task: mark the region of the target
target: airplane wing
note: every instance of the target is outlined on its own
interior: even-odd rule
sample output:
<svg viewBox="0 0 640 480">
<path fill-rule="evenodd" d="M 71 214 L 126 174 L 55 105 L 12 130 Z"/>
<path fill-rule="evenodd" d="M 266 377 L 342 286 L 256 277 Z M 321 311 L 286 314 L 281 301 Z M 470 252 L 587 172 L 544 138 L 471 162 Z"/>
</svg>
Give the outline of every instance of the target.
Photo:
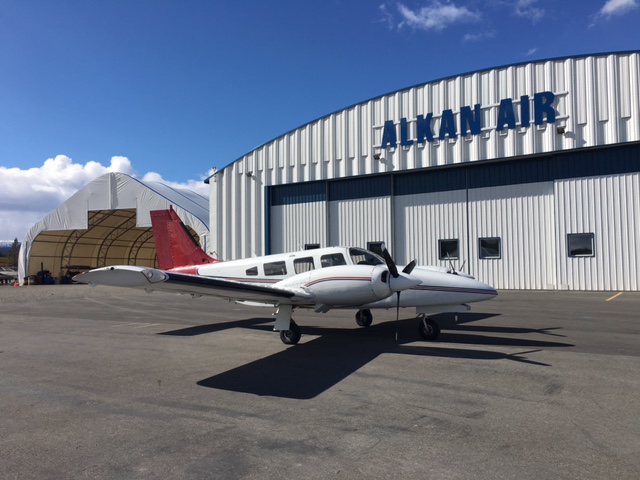
<svg viewBox="0 0 640 480">
<path fill-rule="evenodd" d="M 313 304 L 312 295 L 300 289 L 286 289 L 269 286 L 250 285 L 238 282 L 207 277 L 176 273 L 150 268 L 131 266 L 113 266 L 96 269 L 76 275 L 72 279 L 78 283 L 88 284 L 92 286 L 103 285 L 145 289 L 149 291 L 164 291 L 185 294 L 214 296 L 228 299 L 234 301 L 255 301 L 267 304 Z"/>
</svg>

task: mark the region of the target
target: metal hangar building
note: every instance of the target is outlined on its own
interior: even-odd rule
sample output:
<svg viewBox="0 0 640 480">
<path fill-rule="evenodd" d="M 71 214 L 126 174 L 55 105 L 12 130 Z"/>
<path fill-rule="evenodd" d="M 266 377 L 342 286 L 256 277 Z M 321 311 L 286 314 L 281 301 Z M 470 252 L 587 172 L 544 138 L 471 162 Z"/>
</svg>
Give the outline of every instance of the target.
<svg viewBox="0 0 640 480">
<path fill-rule="evenodd" d="M 210 253 L 218 258 L 230 259 L 334 245 L 361 246 L 376 250 L 384 243 L 399 264 L 416 258 L 419 264 L 459 267 L 499 289 L 640 290 L 640 51 L 632 51 L 550 59 L 483 70 L 421 84 L 358 103 L 297 128 L 253 150 L 210 177 Z"/>
</svg>

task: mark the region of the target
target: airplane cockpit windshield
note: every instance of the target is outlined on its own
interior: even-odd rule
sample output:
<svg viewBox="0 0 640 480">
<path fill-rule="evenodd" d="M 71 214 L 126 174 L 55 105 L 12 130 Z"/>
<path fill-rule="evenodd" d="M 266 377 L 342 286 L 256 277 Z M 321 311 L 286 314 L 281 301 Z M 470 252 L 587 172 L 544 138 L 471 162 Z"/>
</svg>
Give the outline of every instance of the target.
<svg viewBox="0 0 640 480">
<path fill-rule="evenodd" d="M 351 247 L 353 248 L 349 248 L 349 252 L 352 262 L 356 265 L 378 265 L 385 264 L 384 260 L 379 256 L 371 251 L 359 248 L 355 248 Z"/>
</svg>

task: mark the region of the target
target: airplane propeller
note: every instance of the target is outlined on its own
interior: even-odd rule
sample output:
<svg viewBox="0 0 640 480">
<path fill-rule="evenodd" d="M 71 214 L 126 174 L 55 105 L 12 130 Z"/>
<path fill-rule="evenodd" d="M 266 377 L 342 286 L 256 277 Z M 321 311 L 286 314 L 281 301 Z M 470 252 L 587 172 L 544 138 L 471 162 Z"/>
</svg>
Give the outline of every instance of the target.
<svg viewBox="0 0 640 480">
<path fill-rule="evenodd" d="M 400 273 L 395 263 L 387 250 L 385 248 L 382 253 L 388 269 L 392 277 L 390 280 L 390 287 L 392 291 L 397 292 L 411 288 L 422 283 L 419 279 L 411 275 L 410 275 L 416 265 L 416 261 L 414 260 L 407 265 Z"/>
<path fill-rule="evenodd" d="M 417 263 L 415 259 L 404 267 L 401 273 L 399 272 L 397 267 L 386 247 L 382 252 L 389 271 L 392 277 L 390 280 L 390 284 L 391 290 L 396 292 L 397 297 L 396 312 L 396 342 L 398 339 L 399 308 L 400 302 L 400 294 L 402 290 L 409 289 L 420 284 L 420 280 L 410 275 Z"/>
</svg>

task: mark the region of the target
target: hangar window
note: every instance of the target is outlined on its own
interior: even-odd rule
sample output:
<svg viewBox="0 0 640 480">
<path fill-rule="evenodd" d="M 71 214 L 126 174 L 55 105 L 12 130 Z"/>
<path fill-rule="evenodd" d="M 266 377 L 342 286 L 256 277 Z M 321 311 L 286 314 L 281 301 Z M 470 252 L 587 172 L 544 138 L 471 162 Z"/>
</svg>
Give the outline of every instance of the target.
<svg viewBox="0 0 640 480">
<path fill-rule="evenodd" d="M 314 269 L 314 262 L 312 257 L 306 257 L 304 258 L 294 259 L 294 269 L 296 274 L 302 273 L 310 271 Z"/>
<path fill-rule="evenodd" d="M 322 268 L 333 266 L 342 265 L 347 265 L 343 255 L 340 253 L 335 253 L 333 254 L 327 254 L 321 256 L 321 264 Z"/>
<path fill-rule="evenodd" d="M 459 239 L 438 239 L 439 257 L 440 260 L 459 260 Z"/>
<path fill-rule="evenodd" d="M 278 275 L 285 275 L 287 274 L 285 262 L 283 261 L 278 261 L 276 262 L 264 263 L 264 271 L 265 275 L 269 276 Z"/>
<path fill-rule="evenodd" d="M 595 248 L 594 233 L 585 233 L 581 234 L 567 234 L 568 254 L 571 257 L 587 257 L 595 255 Z"/>
<path fill-rule="evenodd" d="M 381 256 L 383 255 L 383 251 L 385 247 L 385 243 L 380 241 L 377 241 L 373 242 L 367 242 L 367 250 L 368 250 Z"/>
<path fill-rule="evenodd" d="M 479 239 L 479 259 L 497 259 L 501 258 L 501 237 L 486 237 Z"/>
<path fill-rule="evenodd" d="M 257 276 L 258 274 L 258 270 L 257 265 L 246 270 L 245 274 L 248 276 Z"/>
<path fill-rule="evenodd" d="M 304 250 L 320 249 L 320 244 L 316 243 L 312 244 L 305 244 L 304 246 Z"/>
</svg>

